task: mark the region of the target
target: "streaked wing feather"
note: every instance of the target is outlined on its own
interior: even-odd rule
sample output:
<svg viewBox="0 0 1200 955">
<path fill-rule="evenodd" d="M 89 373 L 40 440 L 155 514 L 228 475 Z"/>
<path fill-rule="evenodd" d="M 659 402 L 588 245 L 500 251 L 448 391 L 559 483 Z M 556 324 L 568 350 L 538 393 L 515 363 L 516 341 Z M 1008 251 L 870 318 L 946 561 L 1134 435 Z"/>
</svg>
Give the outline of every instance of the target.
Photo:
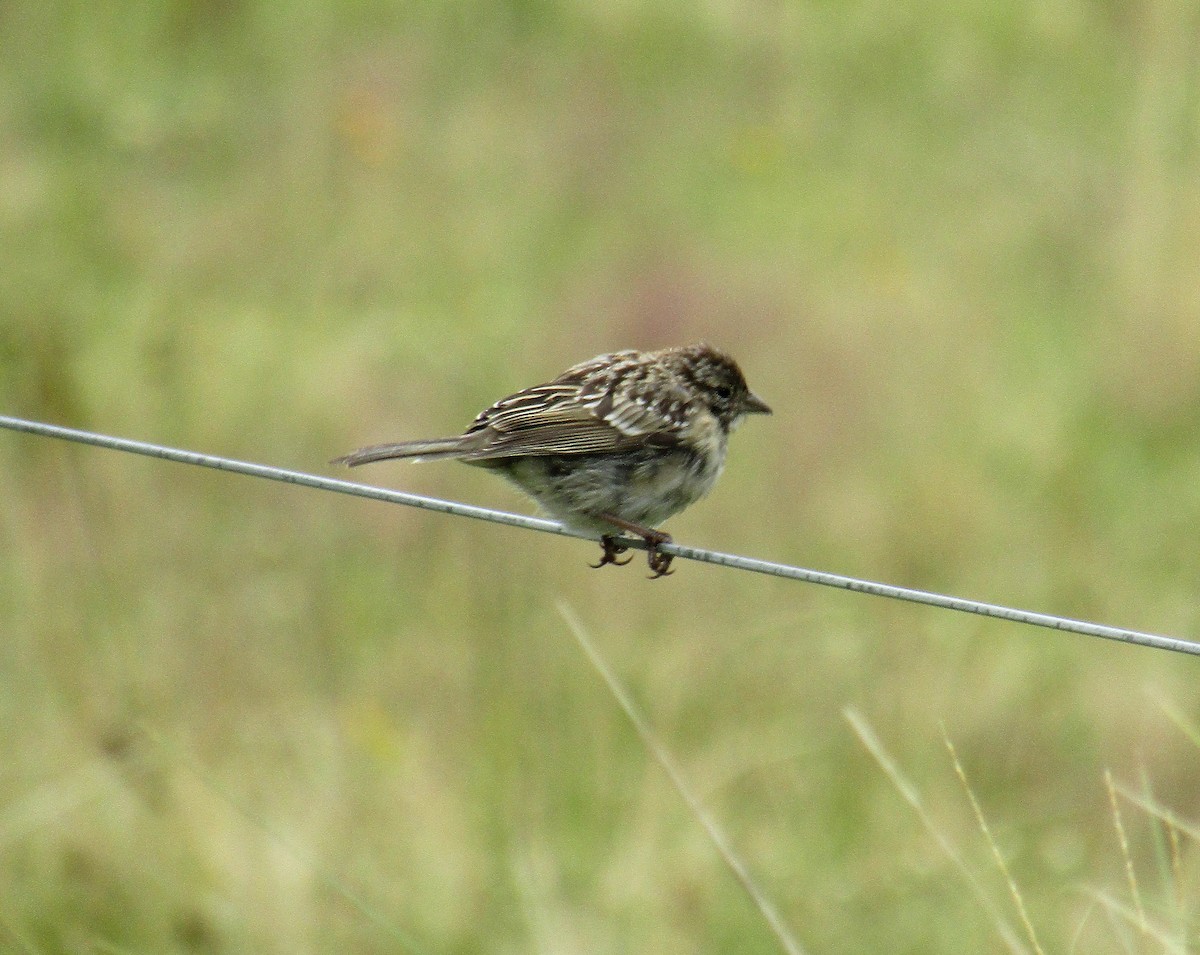
<svg viewBox="0 0 1200 955">
<path fill-rule="evenodd" d="M 640 437 L 659 431 L 678 430 L 670 426 L 673 423 L 664 418 L 660 410 L 635 398 L 612 408 L 605 419 L 611 427 L 630 437 Z"/>
<path fill-rule="evenodd" d="M 614 407 L 611 390 L 585 392 L 581 383 L 565 381 L 566 374 L 555 382 L 534 387 L 500 400 L 480 414 L 467 432 L 472 447 L 460 457 L 465 461 L 528 455 L 564 455 L 608 452 L 628 447 L 658 433 L 665 438 L 678 429 L 641 401 L 623 402 Z"/>
<path fill-rule="evenodd" d="M 632 442 L 601 422 L 591 427 L 574 424 L 556 427 L 548 426 L 529 429 L 513 433 L 489 433 L 479 448 L 461 456 L 461 460 L 467 461 L 530 455 L 565 455 L 608 452 L 625 447 Z"/>
</svg>

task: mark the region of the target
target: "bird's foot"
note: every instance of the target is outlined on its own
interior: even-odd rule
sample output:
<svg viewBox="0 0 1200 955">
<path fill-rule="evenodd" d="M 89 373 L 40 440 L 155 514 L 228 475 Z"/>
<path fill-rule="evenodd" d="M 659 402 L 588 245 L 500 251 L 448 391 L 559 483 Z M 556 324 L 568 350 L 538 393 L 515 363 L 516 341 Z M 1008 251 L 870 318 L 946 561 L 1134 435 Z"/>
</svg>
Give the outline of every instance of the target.
<svg viewBox="0 0 1200 955">
<path fill-rule="evenodd" d="M 649 569 L 653 572 L 648 579 L 655 579 L 674 573 L 670 568 L 674 556 L 661 552 L 658 548 L 659 544 L 668 543 L 672 540 L 671 535 L 658 531 L 652 531 L 643 535 L 648 545 L 647 557 Z"/>
<path fill-rule="evenodd" d="M 659 546 L 672 540 L 669 534 L 605 513 L 598 516 L 603 520 L 627 532 L 642 538 L 647 543 L 647 556 L 649 569 L 653 572 L 648 579 L 656 579 L 673 573 L 670 569 L 673 557 L 658 550 Z M 612 537 L 604 536 L 601 542 L 606 551 L 599 566 L 608 563 L 628 563 L 613 561 L 611 551 L 615 554 L 623 553 L 627 548 Z"/>
<path fill-rule="evenodd" d="M 595 570 L 608 564 L 620 566 L 627 564 L 632 560 L 632 556 L 628 557 L 623 561 L 616 558 L 627 551 L 629 547 L 619 542 L 617 537 L 605 535 L 601 537 L 602 555 L 599 563 L 588 565 Z"/>
</svg>

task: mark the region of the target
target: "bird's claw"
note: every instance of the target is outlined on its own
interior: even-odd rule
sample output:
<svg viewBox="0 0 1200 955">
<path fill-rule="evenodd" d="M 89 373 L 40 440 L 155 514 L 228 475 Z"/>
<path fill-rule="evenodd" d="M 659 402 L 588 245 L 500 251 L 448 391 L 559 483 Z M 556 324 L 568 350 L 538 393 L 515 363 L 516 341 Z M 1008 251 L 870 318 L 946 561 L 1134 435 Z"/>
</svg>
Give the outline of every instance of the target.
<svg viewBox="0 0 1200 955">
<path fill-rule="evenodd" d="M 632 555 L 624 560 L 618 560 L 617 557 L 628 550 L 627 546 L 619 542 L 617 538 L 608 535 L 601 537 L 602 554 L 600 562 L 590 565 L 594 570 L 609 564 L 620 566 L 628 564 L 632 559 Z"/>
<path fill-rule="evenodd" d="M 647 579 L 656 579 L 674 573 L 670 568 L 673 559 L 673 555 L 661 552 L 658 548 L 660 544 L 670 542 L 671 536 L 660 532 L 646 538 L 648 546 L 647 556 L 649 569 L 653 572 Z"/>
<path fill-rule="evenodd" d="M 652 580 L 672 574 L 674 571 L 669 568 L 674 557 L 668 554 L 662 553 L 655 550 L 650 550 L 648 558 L 649 569 L 654 572 L 647 578 Z"/>
</svg>

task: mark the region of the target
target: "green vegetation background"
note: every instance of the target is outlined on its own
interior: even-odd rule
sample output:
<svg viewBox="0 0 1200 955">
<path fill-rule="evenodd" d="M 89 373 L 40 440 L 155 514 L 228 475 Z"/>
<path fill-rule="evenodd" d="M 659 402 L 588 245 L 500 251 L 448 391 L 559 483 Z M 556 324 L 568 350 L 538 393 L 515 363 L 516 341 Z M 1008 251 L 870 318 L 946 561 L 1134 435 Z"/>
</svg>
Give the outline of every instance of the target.
<svg viewBox="0 0 1200 955">
<path fill-rule="evenodd" d="M 359 443 L 455 432 L 490 400 L 603 350 L 710 339 L 733 351 L 776 413 L 739 431 L 717 493 L 670 525 L 681 541 L 1196 639 L 1200 574 L 1200 8 L 1185 2 L 632 0 L 17 2 L 0 5 L 0 406 L 3 412 L 316 472 Z M 1103 773 L 1200 818 L 1200 669 L 1189 659 L 687 564 L 653 584 L 640 566 L 591 572 L 592 546 L 6 433 L 0 438 L 0 949 L 27 952 L 775 952 L 778 945 L 575 646 L 556 601 L 576 611 L 808 951 L 993 953 L 1007 950 L 986 912 L 842 716 L 851 705 L 869 720 L 1007 920 L 1017 918 L 940 739 L 945 725 L 1048 953 L 1162 951 L 1116 908 L 1135 908 Z M 1184 948 L 1194 939 L 1198 847 L 1126 802 L 1123 815 L 1141 904 Z M 395 464 L 362 478 L 504 508 L 525 507 L 505 486 L 468 468 Z"/>
</svg>

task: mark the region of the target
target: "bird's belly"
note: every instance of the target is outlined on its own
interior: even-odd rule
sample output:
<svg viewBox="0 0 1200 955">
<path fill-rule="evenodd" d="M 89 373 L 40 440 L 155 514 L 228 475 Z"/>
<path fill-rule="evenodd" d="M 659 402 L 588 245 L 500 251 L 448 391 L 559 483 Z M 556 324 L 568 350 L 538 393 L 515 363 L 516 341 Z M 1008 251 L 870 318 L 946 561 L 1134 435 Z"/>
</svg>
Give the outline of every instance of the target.
<svg viewBox="0 0 1200 955">
<path fill-rule="evenodd" d="M 550 515 L 576 528 L 604 533 L 613 529 L 598 517 L 605 513 L 647 527 L 654 527 L 706 495 L 722 471 L 723 455 L 705 455 L 673 449 L 648 448 L 642 450 L 599 455 L 545 456 L 514 459 L 498 469 L 540 504 Z"/>
</svg>

